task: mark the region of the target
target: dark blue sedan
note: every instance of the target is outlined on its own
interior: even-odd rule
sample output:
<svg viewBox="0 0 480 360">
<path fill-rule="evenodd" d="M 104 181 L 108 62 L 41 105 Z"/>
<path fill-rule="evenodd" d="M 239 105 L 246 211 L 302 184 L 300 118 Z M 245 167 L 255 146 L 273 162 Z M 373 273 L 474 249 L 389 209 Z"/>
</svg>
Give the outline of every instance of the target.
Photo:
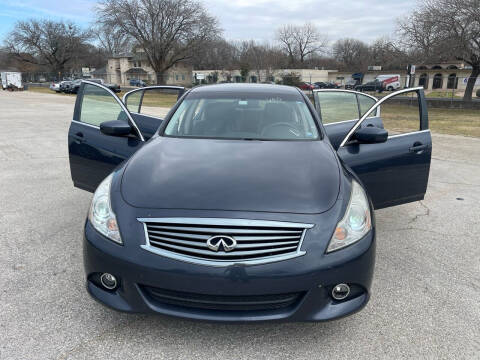
<svg viewBox="0 0 480 360">
<path fill-rule="evenodd" d="M 127 312 L 156 313 L 195 319 L 222 321 L 261 321 L 265 320 L 318 321 L 338 318 L 359 310 L 368 302 L 375 261 L 375 227 L 374 210 L 423 199 L 427 188 L 432 146 L 423 88 L 401 90 L 379 100 L 355 91 L 332 89 L 315 91 L 312 103 L 300 89 L 284 86 L 252 84 L 228 84 L 199 87 L 187 91 L 182 87 L 154 86 L 132 90 L 121 101 L 109 88 L 85 80 L 80 87 L 68 136 L 71 174 L 75 186 L 94 193 L 85 228 L 84 254 L 87 289 L 93 298 L 114 309 Z M 418 106 L 418 129 L 400 134 L 387 134 L 381 116 L 381 105 L 404 93 L 414 94 L 409 103 Z"/>
</svg>

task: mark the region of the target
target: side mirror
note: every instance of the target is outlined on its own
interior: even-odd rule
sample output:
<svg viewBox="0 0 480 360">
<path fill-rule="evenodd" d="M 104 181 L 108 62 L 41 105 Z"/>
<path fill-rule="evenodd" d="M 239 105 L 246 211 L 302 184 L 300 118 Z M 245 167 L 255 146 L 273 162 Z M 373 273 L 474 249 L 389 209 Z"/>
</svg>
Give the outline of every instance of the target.
<svg viewBox="0 0 480 360">
<path fill-rule="evenodd" d="M 384 129 L 376 127 L 370 126 L 360 128 L 354 133 L 353 138 L 361 143 L 382 143 L 387 141 L 388 137 L 388 131 Z"/>
<path fill-rule="evenodd" d="M 132 127 L 126 122 L 124 121 L 114 120 L 112 121 L 107 121 L 100 124 L 100 131 L 105 134 L 107 135 L 114 136 L 122 136 L 129 135 L 132 131 Z"/>
</svg>

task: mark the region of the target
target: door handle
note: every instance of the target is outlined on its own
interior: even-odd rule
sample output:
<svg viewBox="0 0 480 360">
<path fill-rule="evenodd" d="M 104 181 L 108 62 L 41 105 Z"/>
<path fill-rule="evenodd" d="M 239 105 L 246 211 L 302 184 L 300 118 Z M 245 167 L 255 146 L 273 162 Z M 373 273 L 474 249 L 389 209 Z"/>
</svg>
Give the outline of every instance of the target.
<svg viewBox="0 0 480 360">
<path fill-rule="evenodd" d="M 78 144 L 82 143 L 84 140 L 84 136 L 82 132 L 77 132 L 73 137 L 74 141 Z"/>
<path fill-rule="evenodd" d="M 409 151 L 412 152 L 419 154 L 421 153 L 428 148 L 428 146 L 427 144 L 423 144 L 416 142 L 413 146 L 409 148 Z"/>
</svg>

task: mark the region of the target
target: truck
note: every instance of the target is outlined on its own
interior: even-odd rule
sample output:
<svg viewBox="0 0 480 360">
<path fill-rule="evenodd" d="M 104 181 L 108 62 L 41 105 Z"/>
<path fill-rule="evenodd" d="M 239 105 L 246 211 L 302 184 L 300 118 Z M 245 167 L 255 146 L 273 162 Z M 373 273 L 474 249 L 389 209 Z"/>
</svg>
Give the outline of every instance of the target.
<svg viewBox="0 0 480 360">
<path fill-rule="evenodd" d="M 400 75 L 398 74 L 384 74 L 376 76 L 376 80 L 377 80 L 383 83 L 383 87 L 385 90 L 392 91 L 396 90 L 401 88 L 400 79 Z"/>
<path fill-rule="evenodd" d="M 8 89 L 23 88 L 22 81 L 22 76 L 20 72 L 8 71 L 1 71 L 0 74 L 2 86 L 3 91 L 4 90 Z"/>
</svg>

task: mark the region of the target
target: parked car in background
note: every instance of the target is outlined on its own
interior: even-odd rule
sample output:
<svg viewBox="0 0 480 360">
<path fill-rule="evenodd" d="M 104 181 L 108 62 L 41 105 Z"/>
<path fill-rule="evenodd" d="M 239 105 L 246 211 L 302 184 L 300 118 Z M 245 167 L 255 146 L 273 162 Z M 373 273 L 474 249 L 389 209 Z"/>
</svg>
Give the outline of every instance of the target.
<svg viewBox="0 0 480 360">
<path fill-rule="evenodd" d="M 334 89 L 339 88 L 341 87 L 337 84 L 333 82 L 315 82 L 314 85 L 315 85 L 315 89 Z"/>
<path fill-rule="evenodd" d="M 72 81 L 68 80 L 64 80 L 59 82 L 54 82 L 48 87 L 52 90 L 58 92 L 68 92 L 66 91 L 72 83 Z"/>
<path fill-rule="evenodd" d="M 109 84 L 104 82 L 103 79 L 88 79 L 88 82 L 89 81 L 103 85 L 111 90 L 116 93 L 118 93 L 122 90 L 118 84 Z M 82 82 L 82 79 L 76 79 L 72 84 L 68 90 L 68 93 L 77 94 L 79 89 Z"/>
<path fill-rule="evenodd" d="M 49 87 L 52 91 L 60 92 L 60 82 L 52 82 Z"/>
<path fill-rule="evenodd" d="M 352 79 L 348 80 L 347 80 L 344 86 L 345 89 L 351 89 L 349 90 L 355 89 L 355 86 L 359 85 L 359 81 Z"/>
<path fill-rule="evenodd" d="M 73 83 L 73 81 L 62 81 L 60 84 L 59 88 L 59 92 L 68 93 L 69 93 L 69 90 Z"/>
<path fill-rule="evenodd" d="M 146 86 L 146 84 L 143 80 L 137 79 L 131 79 L 129 83 L 130 83 L 130 86 L 135 86 L 142 87 Z"/>
<path fill-rule="evenodd" d="M 301 84 L 300 82 L 299 88 L 303 90 L 311 90 L 315 89 L 315 86 L 312 84 L 308 82 L 302 82 Z"/>
<path fill-rule="evenodd" d="M 82 79 L 78 79 L 76 80 L 75 80 L 65 84 L 64 88 L 61 90 L 66 93 L 75 94 L 77 93 L 82 81 Z"/>
<path fill-rule="evenodd" d="M 373 80 L 375 81 L 367 82 L 367 83 L 355 86 L 354 89 L 357 91 L 362 91 L 362 92 L 366 91 L 370 91 L 381 92 L 384 90 L 383 84 L 384 83 L 378 80 Z"/>
<path fill-rule="evenodd" d="M 88 81 L 94 82 L 103 85 L 111 90 L 116 93 L 119 93 L 121 90 L 120 86 L 117 84 L 105 83 L 103 79 L 88 79 Z M 78 92 L 78 89 L 77 90 Z"/>
</svg>

